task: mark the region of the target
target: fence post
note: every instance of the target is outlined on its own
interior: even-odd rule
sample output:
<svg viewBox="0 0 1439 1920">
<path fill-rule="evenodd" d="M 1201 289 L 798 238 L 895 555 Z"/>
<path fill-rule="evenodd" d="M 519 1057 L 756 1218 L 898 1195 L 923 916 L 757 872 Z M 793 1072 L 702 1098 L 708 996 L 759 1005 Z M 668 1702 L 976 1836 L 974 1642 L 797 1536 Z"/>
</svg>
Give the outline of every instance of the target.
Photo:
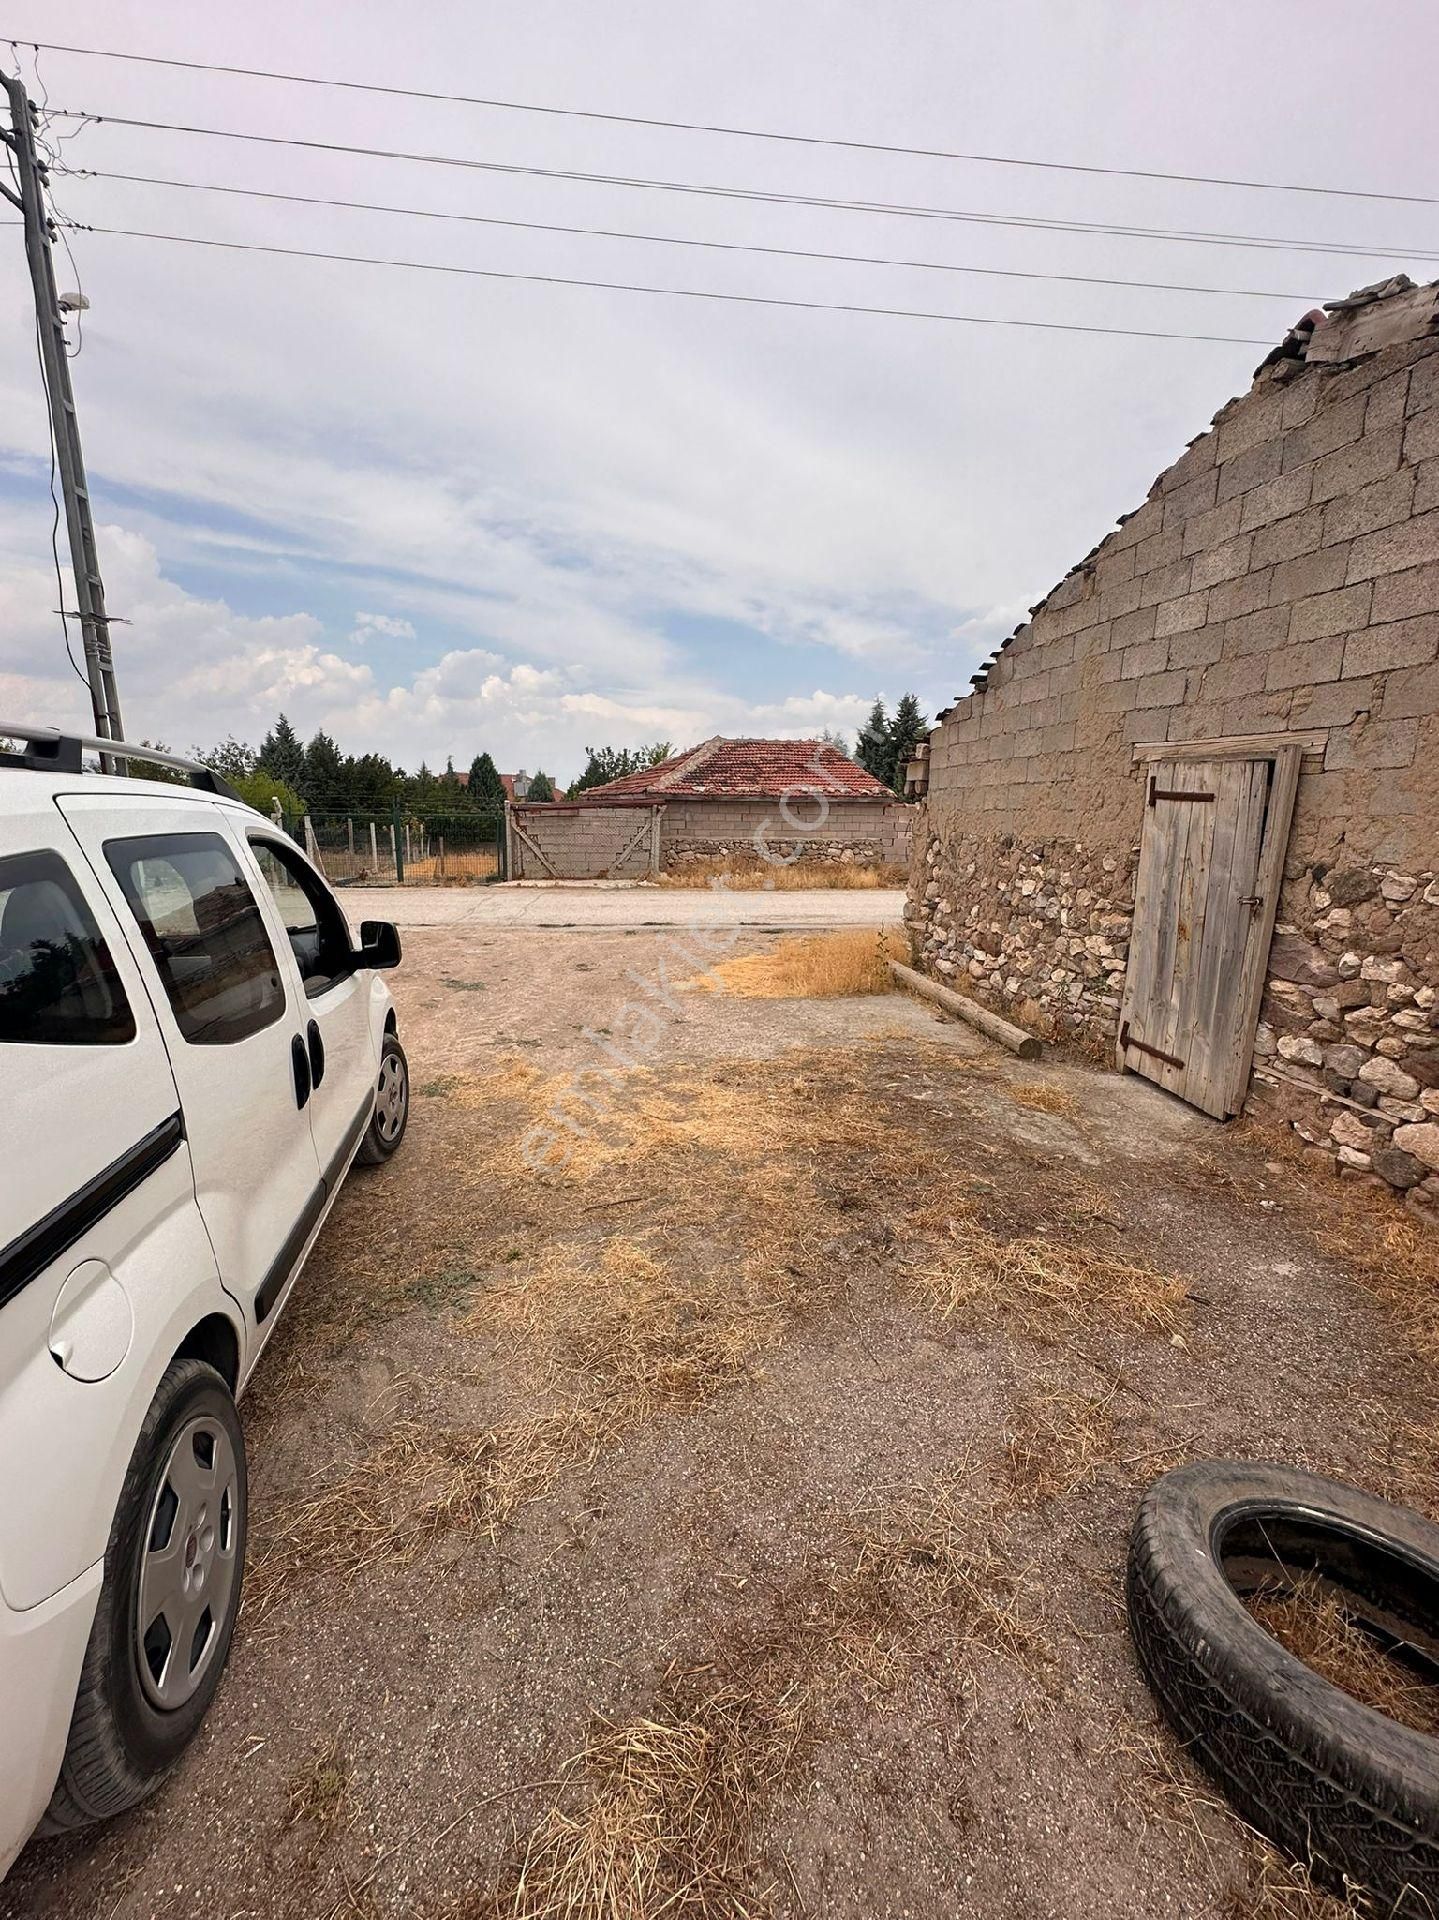
<svg viewBox="0 0 1439 1920">
<path fill-rule="evenodd" d="M 311 816 L 307 811 L 303 820 L 305 850 L 315 867 L 328 878 L 327 872 L 317 837 L 315 833 Z"/>
<path fill-rule="evenodd" d="M 390 828 L 391 844 L 397 884 L 404 884 L 404 862 L 402 850 L 402 839 L 399 809 L 396 805 Z"/>
<path fill-rule="evenodd" d="M 371 869 L 372 874 L 378 874 L 378 857 L 376 827 L 373 817 L 368 823 Z"/>
<path fill-rule="evenodd" d="M 347 850 L 349 855 L 353 860 L 354 852 L 354 824 L 353 817 L 347 816 L 346 822 L 347 832 Z"/>
<path fill-rule="evenodd" d="M 444 878 L 445 843 L 443 835 L 438 835 L 437 840 L 438 856 L 437 861 L 436 878 Z"/>
</svg>

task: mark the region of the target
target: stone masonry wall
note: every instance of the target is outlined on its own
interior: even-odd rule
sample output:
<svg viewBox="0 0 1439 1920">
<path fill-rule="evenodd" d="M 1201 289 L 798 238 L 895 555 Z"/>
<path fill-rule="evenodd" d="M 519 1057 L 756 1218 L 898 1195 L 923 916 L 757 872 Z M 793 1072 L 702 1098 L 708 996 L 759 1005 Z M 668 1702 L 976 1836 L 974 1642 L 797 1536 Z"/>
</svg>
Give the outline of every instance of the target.
<svg viewBox="0 0 1439 1920">
<path fill-rule="evenodd" d="M 1148 498 L 1039 605 L 930 736 L 927 797 L 915 831 L 908 913 L 921 965 L 1049 1028 L 1107 1044 L 1117 1030 L 1142 820 L 1142 771 L 1132 766 L 1134 743 L 1287 734 L 1306 747 L 1258 1039 L 1252 1097 L 1359 1177 L 1381 1177 L 1422 1205 L 1439 1203 L 1439 887 L 1439 338 L 1423 335 L 1327 364 L 1304 359 L 1302 332 L 1152 487 Z"/>
<path fill-rule="evenodd" d="M 910 823 L 916 809 L 900 801 L 831 800 L 822 815 L 814 801 L 805 796 L 792 802 L 791 815 L 804 831 L 798 832 L 779 815 L 777 799 L 683 799 L 667 801 L 661 824 L 661 858 L 666 867 L 715 858 L 756 859 L 755 834 L 760 831 L 765 845 L 778 859 L 905 867 L 910 857 Z"/>
</svg>

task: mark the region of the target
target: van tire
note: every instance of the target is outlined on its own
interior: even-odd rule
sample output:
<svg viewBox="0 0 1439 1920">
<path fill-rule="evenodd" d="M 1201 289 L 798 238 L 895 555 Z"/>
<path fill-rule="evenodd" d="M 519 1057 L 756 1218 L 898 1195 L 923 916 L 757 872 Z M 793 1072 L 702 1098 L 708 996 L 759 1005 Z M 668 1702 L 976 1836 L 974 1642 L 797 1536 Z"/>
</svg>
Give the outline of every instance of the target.
<svg viewBox="0 0 1439 1920">
<path fill-rule="evenodd" d="M 247 1485 L 243 1435 L 233 1398 L 222 1376 L 205 1361 L 184 1356 L 173 1361 L 162 1378 L 141 1429 L 122 1486 L 105 1555 L 104 1578 L 86 1651 L 61 1772 L 38 1832 L 54 1835 L 123 1813 L 151 1794 L 199 1729 L 212 1702 L 227 1661 L 242 1589 L 246 1531 Z M 160 1711 L 145 1694 L 136 1654 L 136 1619 L 147 1530 L 171 1455 L 187 1424 L 199 1418 L 223 1429 L 233 1454 L 237 1475 L 233 1519 L 234 1578 L 196 1691 L 173 1711 Z"/>
<path fill-rule="evenodd" d="M 356 1156 L 358 1163 L 372 1166 L 383 1164 L 391 1158 L 401 1145 L 407 1128 L 409 1113 L 409 1074 L 407 1058 L 395 1032 L 385 1033 L 382 1043 L 375 1109 Z M 387 1101 L 387 1089 L 398 1086 L 399 1108 Z"/>
</svg>

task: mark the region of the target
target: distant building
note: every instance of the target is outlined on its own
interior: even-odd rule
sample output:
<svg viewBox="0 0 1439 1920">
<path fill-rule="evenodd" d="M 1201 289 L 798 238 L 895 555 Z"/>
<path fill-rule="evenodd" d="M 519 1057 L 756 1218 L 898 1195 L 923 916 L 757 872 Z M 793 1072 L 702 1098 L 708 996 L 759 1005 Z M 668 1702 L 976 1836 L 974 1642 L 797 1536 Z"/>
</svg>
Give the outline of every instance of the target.
<svg viewBox="0 0 1439 1920">
<path fill-rule="evenodd" d="M 773 860 L 900 867 L 908 860 L 911 808 L 882 783 L 832 745 L 818 741 L 715 737 L 664 761 L 583 792 L 556 815 L 550 806 L 517 808 L 516 877 L 598 877 L 610 874 L 635 874 L 716 859 L 755 863 L 762 847 Z"/>
</svg>

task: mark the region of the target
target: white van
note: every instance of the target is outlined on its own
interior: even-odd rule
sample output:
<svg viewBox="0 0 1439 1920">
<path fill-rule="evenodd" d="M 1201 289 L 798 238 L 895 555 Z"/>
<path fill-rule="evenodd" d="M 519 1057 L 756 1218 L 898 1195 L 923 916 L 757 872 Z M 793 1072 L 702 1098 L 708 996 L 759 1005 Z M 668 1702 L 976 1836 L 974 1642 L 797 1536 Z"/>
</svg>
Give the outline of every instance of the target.
<svg viewBox="0 0 1439 1920">
<path fill-rule="evenodd" d="M 401 959 L 395 927 L 367 921 L 356 945 L 334 893 L 294 843 L 205 769 L 177 757 L 1 722 L 0 809 L 0 1596 L 0 1876 L 37 1824 L 50 1833 L 108 1817 L 143 1799 L 199 1728 L 221 1678 L 239 1605 L 246 1534 L 246 1459 L 236 1405 L 351 1162 L 384 1162 L 401 1144 L 408 1115 L 408 1072 L 383 971 Z M 84 748 L 185 768 L 191 787 L 84 772 Z"/>
</svg>

